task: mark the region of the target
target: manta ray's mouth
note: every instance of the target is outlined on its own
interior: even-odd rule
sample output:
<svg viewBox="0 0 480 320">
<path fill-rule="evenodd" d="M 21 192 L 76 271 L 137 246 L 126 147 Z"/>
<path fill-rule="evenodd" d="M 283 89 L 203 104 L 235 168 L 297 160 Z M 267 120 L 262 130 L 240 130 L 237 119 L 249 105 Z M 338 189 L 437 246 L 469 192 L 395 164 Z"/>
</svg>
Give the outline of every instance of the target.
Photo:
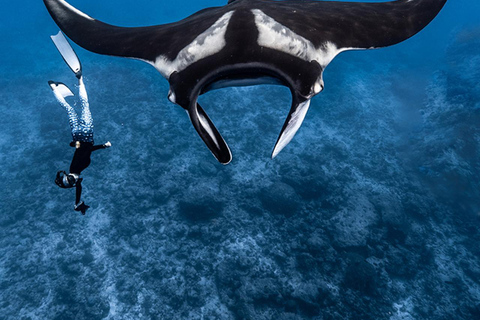
<svg viewBox="0 0 480 320">
<path fill-rule="evenodd" d="M 266 75 L 257 75 L 259 76 L 245 77 L 225 77 L 217 79 L 203 87 L 201 91 L 201 94 L 211 91 L 224 88 L 231 87 L 238 87 L 260 85 L 285 85 L 284 81 L 272 76 Z"/>
<path fill-rule="evenodd" d="M 213 73 L 206 76 L 198 84 L 200 87 L 199 94 L 222 88 L 231 87 L 251 86 L 265 84 L 282 85 L 292 89 L 294 84 L 289 81 L 287 76 L 280 71 L 270 66 L 267 66 L 263 64 L 250 63 L 244 64 L 232 65 L 224 68 L 220 68 Z"/>
</svg>

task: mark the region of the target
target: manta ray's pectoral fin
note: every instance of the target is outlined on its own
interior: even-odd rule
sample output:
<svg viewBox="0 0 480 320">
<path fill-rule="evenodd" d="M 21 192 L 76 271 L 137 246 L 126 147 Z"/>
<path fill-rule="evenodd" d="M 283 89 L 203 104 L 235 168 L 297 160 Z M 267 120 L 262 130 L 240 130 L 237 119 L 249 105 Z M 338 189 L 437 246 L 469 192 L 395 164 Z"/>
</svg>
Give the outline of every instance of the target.
<svg viewBox="0 0 480 320">
<path fill-rule="evenodd" d="M 225 165 L 229 163 L 232 159 L 231 151 L 223 138 L 213 123 L 198 103 L 195 103 L 187 109 L 188 114 L 193 125 L 196 130 L 209 149 L 215 157 L 219 162 Z"/>
<path fill-rule="evenodd" d="M 310 99 L 304 100 L 298 100 L 294 96 L 291 109 L 287 117 L 278 139 L 275 145 L 274 149 L 272 153 L 272 159 L 276 157 L 279 153 L 292 139 L 300 127 L 310 106 Z"/>
</svg>

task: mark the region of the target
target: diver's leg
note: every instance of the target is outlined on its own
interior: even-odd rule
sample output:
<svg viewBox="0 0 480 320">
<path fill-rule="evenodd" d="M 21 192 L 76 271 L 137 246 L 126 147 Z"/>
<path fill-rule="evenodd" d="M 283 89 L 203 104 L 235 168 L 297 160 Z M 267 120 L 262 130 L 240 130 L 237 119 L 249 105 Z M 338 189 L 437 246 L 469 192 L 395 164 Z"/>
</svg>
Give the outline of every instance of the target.
<svg viewBox="0 0 480 320">
<path fill-rule="evenodd" d="M 73 94 L 67 86 L 62 83 L 57 83 L 49 80 L 49 84 L 57 100 L 61 105 L 67 112 L 69 118 L 69 122 L 72 134 L 73 137 L 75 132 L 79 129 L 79 121 L 78 116 L 76 112 L 72 106 L 64 99 L 69 96 L 73 96 Z"/>
<path fill-rule="evenodd" d="M 75 133 L 79 130 L 79 123 L 77 114 L 73 107 L 72 107 L 67 103 L 66 102 L 66 106 L 64 106 L 67 111 L 67 112 L 69 119 L 69 123 L 71 131 L 73 137 L 75 137 Z"/>
<path fill-rule="evenodd" d="M 86 126 L 92 126 L 93 128 L 93 121 L 89 107 L 88 97 L 85 86 L 83 81 L 83 77 L 79 77 L 79 92 L 80 100 L 82 107 L 82 112 L 81 119 L 85 125 Z"/>
<path fill-rule="evenodd" d="M 93 142 L 93 119 L 90 111 L 87 92 L 83 81 L 83 77 L 81 75 L 79 78 L 79 94 L 80 100 L 82 107 L 82 111 L 80 124 L 85 143 L 86 142 Z"/>
</svg>

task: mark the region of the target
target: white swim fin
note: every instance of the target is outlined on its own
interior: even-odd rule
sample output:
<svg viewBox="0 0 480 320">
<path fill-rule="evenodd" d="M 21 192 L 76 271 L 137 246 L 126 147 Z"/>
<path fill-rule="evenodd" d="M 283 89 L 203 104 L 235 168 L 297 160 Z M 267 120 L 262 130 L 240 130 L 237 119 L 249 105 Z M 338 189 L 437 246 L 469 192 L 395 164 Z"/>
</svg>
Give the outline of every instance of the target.
<svg viewBox="0 0 480 320">
<path fill-rule="evenodd" d="M 75 96 L 74 95 L 70 89 L 64 84 L 60 82 L 48 81 L 48 83 L 50 87 L 56 96 L 59 96 L 63 98 L 64 99 L 71 96 Z"/>
<path fill-rule="evenodd" d="M 82 74 L 82 69 L 81 64 L 76 54 L 66 38 L 61 31 L 56 35 L 52 35 L 51 38 L 55 45 L 58 50 L 67 64 L 75 74 L 77 78 L 80 78 Z"/>
</svg>

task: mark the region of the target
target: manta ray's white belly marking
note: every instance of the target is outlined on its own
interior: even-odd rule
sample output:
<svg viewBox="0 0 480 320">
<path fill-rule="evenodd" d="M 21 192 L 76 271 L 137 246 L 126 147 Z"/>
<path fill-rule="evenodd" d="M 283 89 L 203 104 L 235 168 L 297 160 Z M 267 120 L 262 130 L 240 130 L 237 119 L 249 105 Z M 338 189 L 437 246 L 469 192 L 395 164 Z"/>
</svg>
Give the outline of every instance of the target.
<svg viewBox="0 0 480 320">
<path fill-rule="evenodd" d="M 312 42 L 294 32 L 278 22 L 258 9 L 253 9 L 251 10 L 255 17 L 255 22 L 259 32 L 258 43 L 261 46 L 281 51 L 307 61 L 316 61 L 324 68 L 330 63 L 335 56 L 341 52 L 351 48 L 345 48 L 339 49 L 334 43 L 327 41 L 319 48 L 315 47 Z"/>
<path fill-rule="evenodd" d="M 205 31 L 196 37 L 194 41 L 181 50 L 173 61 L 162 55 L 158 56 L 153 65 L 162 75 L 168 79 L 171 74 L 176 71 L 178 72 L 183 70 L 190 65 L 195 62 L 217 53 L 223 49 L 226 45 L 225 34 L 233 11 L 229 11 L 221 17 L 210 27 Z"/>
</svg>

